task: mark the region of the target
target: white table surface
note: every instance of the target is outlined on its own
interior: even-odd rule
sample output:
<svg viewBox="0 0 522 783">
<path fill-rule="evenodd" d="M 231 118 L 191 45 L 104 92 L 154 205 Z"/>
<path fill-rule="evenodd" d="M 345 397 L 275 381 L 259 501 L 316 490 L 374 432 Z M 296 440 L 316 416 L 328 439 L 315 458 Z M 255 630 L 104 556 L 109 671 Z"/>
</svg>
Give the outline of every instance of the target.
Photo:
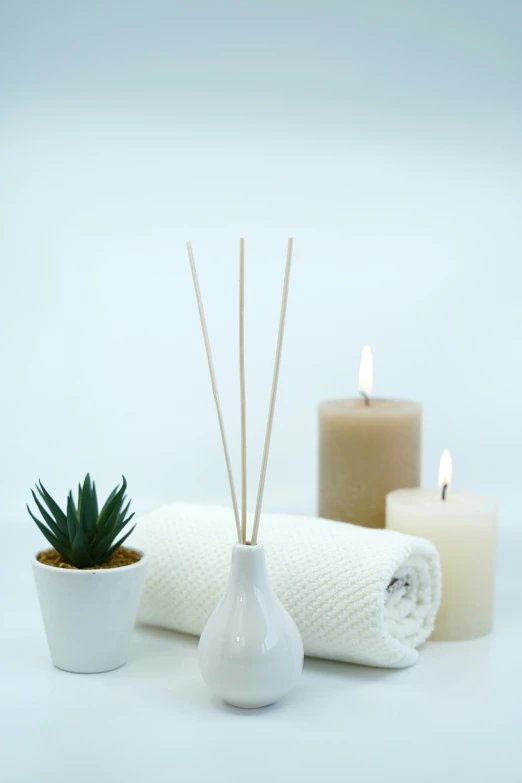
<svg viewBox="0 0 522 783">
<path fill-rule="evenodd" d="M 12 538 L 13 557 L 2 569 L 3 616 L 0 639 L 1 751 L 1 780 L 7 783 L 70 780 L 75 783 L 193 781 L 337 781 L 402 783 L 409 778 L 427 783 L 460 781 L 478 783 L 522 781 L 522 630 L 520 557 L 522 536 L 514 526 L 500 537 L 496 625 L 492 636 L 466 643 L 427 643 L 415 668 L 393 672 L 306 658 L 302 680 L 283 702 L 258 711 L 239 711 L 212 697 L 200 677 L 196 659 L 197 641 L 192 637 L 146 628 L 137 629 L 129 663 L 119 670 L 101 675 L 73 675 L 51 666 L 28 560 L 34 539 L 25 528 Z"/>
</svg>

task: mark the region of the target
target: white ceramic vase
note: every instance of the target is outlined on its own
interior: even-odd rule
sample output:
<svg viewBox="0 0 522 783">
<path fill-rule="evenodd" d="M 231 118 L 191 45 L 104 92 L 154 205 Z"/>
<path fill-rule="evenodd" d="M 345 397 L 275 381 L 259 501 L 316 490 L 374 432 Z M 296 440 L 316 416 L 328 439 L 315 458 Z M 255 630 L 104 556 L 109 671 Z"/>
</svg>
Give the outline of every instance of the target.
<svg viewBox="0 0 522 783">
<path fill-rule="evenodd" d="M 126 663 L 144 580 L 147 557 L 143 555 L 139 561 L 131 565 L 107 569 L 77 570 L 57 568 L 40 563 L 35 557 L 33 561 L 33 569 L 39 601 L 52 660 L 55 666 L 70 672 L 85 673 L 103 672 L 118 668 Z"/>
<path fill-rule="evenodd" d="M 300 676 L 303 664 L 303 644 L 296 625 L 273 591 L 268 578 L 264 548 L 259 544 L 255 546 L 235 544 L 233 548 L 230 575 L 224 596 L 208 621 L 201 636 L 198 653 L 201 673 L 209 689 L 233 706 L 244 708 L 256 708 L 266 706 L 279 700 L 291 690 Z"/>
</svg>

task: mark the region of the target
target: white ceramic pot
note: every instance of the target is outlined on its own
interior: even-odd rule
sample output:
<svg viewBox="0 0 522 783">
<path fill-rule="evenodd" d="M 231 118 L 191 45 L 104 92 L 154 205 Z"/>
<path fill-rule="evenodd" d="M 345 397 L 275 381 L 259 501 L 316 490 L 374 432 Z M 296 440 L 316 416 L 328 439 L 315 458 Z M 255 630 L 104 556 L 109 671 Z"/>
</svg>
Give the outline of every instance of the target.
<svg viewBox="0 0 522 783">
<path fill-rule="evenodd" d="M 57 568 L 40 563 L 35 557 L 33 561 L 33 569 L 39 601 L 52 660 L 58 668 L 77 673 L 94 673 L 107 671 L 118 668 L 126 663 L 144 580 L 147 557 L 143 555 L 138 562 L 127 566 L 108 569 L 76 570 Z"/>
<path fill-rule="evenodd" d="M 274 703 L 284 696 L 293 688 L 301 673 L 303 664 L 303 644 L 296 625 L 273 591 L 268 579 L 264 549 L 262 545 L 251 546 L 235 544 L 233 548 L 230 575 L 224 596 L 205 626 L 200 640 L 198 653 L 201 672 L 209 688 L 231 705 L 243 708 L 258 708 Z"/>
</svg>

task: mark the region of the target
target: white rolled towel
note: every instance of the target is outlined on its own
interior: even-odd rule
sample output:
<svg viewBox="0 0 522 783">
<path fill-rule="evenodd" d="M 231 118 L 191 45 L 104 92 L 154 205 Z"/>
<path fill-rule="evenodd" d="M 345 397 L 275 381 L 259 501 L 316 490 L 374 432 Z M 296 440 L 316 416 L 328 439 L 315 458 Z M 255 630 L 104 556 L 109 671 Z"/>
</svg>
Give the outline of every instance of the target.
<svg viewBox="0 0 522 783">
<path fill-rule="evenodd" d="M 298 516 L 263 514 L 260 530 L 272 586 L 300 629 L 306 655 L 381 667 L 401 668 L 414 664 L 418 657 L 417 649 L 431 635 L 441 597 L 441 574 L 438 554 L 434 546 L 426 540 L 386 530 L 373 530 L 341 522 Z M 196 635 L 200 634 L 223 593 L 227 579 L 235 530 L 232 511 L 221 507 L 172 503 L 142 517 L 128 543 L 145 551 L 150 556 L 139 616 L 139 622 Z"/>
</svg>

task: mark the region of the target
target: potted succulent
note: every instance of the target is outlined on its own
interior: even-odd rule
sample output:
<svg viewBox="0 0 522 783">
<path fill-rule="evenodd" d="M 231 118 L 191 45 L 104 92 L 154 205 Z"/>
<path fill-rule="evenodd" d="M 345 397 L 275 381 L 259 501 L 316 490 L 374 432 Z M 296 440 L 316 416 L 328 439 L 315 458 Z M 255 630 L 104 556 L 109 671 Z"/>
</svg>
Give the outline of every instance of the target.
<svg viewBox="0 0 522 783">
<path fill-rule="evenodd" d="M 140 551 L 122 546 L 134 527 L 117 539 L 134 515 L 127 516 L 130 504 L 125 495 L 127 484 L 124 476 L 121 486 L 115 487 L 99 511 L 95 484 L 87 473 L 83 486 L 79 484 L 76 504 L 71 491 L 67 497 L 66 511 L 62 510 L 40 481 L 31 495 L 44 521 L 38 519 L 27 505 L 29 513 L 53 548 L 38 553 L 33 559 L 33 570 L 52 661 L 58 668 L 73 672 L 90 673 L 107 671 L 120 667 L 126 662 L 143 584 L 147 558 Z"/>
</svg>

